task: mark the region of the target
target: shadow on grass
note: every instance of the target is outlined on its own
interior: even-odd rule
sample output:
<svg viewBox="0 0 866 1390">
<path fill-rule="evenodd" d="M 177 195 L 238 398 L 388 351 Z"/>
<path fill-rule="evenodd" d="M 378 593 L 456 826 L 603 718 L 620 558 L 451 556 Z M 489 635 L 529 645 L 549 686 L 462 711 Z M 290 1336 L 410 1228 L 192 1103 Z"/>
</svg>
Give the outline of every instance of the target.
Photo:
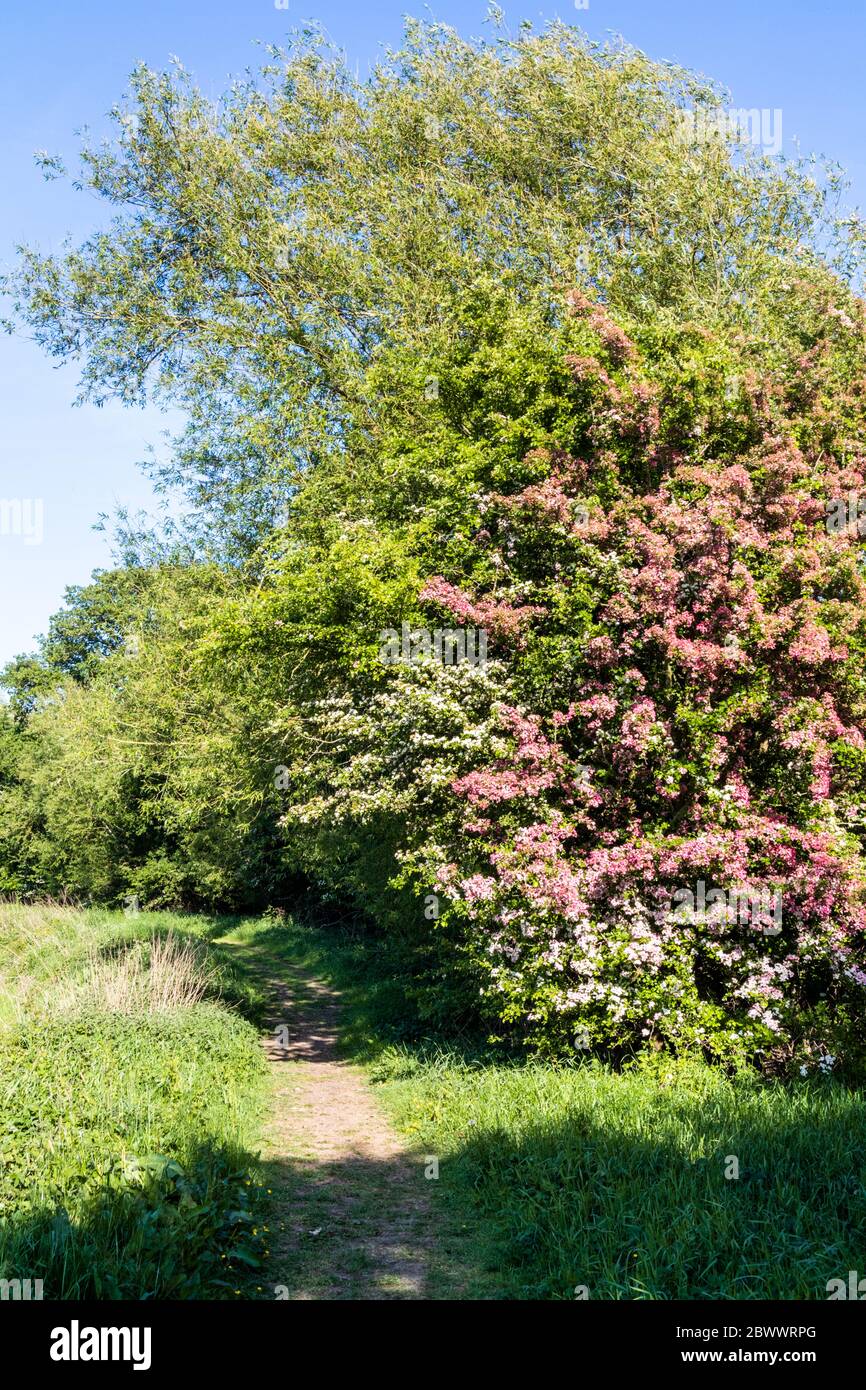
<svg viewBox="0 0 866 1390">
<path fill-rule="evenodd" d="M 526 1124 L 519 1133 L 492 1125 L 461 1141 L 440 1159 L 438 1182 L 425 1180 L 423 1163 L 352 1156 L 335 1161 L 277 1161 L 261 1165 L 261 1185 L 270 1190 L 266 1210 L 234 1205 L 250 1200 L 242 1170 L 229 1170 L 230 1156 L 203 1146 L 186 1170 L 193 1184 L 156 1182 L 145 1192 L 107 1190 L 72 1221 L 63 1210 L 39 1214 L 7 1226 L 0 1247 L 0 1278 L 43 1279 L 44 1297 L 79 1300 L 248 1298 L 269 1300 L 570 1299 L 584 1286 L 591 1300 L 824 1300 L 828 1281 L 862 1268 L 866 1207 L 860 1162 L 864 1139 L 862 1110 L 825 1133 L 775 1126 L 772 1133 L 753 1116 L 725 1136 L 716 1130 L 718 1115 L 691 1114 L 696 1133 L 703 1126 L 705 1154 L 696 1158 L 682 1135 L 627 1136 L 603 1120 L 584 1113 L 551 1125 Z M 725 1179 L 725 1160 L 735 1150 L 741 1158 L 739 1179 Z M 184 1208 L 183 1193 L 188 1192 L 195 1209 Z"/>
<path fill-rule="evenodd" d="M 67 1200 L 75 1215 L 59 1202 L 27 1215 L 9 1218 L 0 1228 L 0 1279 L 42 1279 L 44 1299 L 98 1300 L 204 1299 L 233 1298 L 240 1282 L 249 1296 L 263 1261 L 263 1240 L 252 1235 L 256 1228 L 255 1191 L 250 1176 L 253 1155 L 205 1141 L 184 1157 L 183 1165 L 162 1155 L 147 1155 L 102 1174 L 99 1190 L 80 1201 Z"/>
<path fill-rule="evenodd" d="M 522 1064 L 526 1054 L 490 1048 L 478 1031 L 463 1022 L 456 1004 L 453 1017 L 436 1022 L 420 1017 L 415 1000 L 417 981 L 413 971 L 413 949 L 404 943 L 355 928 L 323 927 L 311 913 L 308 917 L 275 922 L 258 919 L 213 919 L 205 934 L 235 962 L 240 972 L 254 978 L 266 998 L 272 999 L 281 982 L 290 978 L 301 997 L 312 981 L 326 985 L 340 1001 L 340 1030 L 337 1047 L 341 1057 L 366 1064 L 395 1047 L 405 1048 L 422 1060 L 447 1053 L 467 1065 L 495 1059 L 501 1064 Z M 260 1009 L 258 1023 L 266 1016 Z"/>
<path fill-rule="evenodd" d="M 577 1075 L 569 1113 L 539 1124 L 528 1105 L 505 1126 L 481 1124 L 441 1162 L 441 1183 L 475 1199 L 498 1235 L 504 1297 L 572 1300 L 583 1285 L 594 1299 L 825 1300 L 827 1282 L 863 1265 L 866 1200 L 863 1162 L 866 1114 L 862 1100 L 841 1094 L 833 1110 L 794 1120 L 755 1093 L 744 1107 L 628 1093 L 617 1101 L 606 1088 L 596 1094 L 589 1082 L 583 1091 Z"/>
</svg>

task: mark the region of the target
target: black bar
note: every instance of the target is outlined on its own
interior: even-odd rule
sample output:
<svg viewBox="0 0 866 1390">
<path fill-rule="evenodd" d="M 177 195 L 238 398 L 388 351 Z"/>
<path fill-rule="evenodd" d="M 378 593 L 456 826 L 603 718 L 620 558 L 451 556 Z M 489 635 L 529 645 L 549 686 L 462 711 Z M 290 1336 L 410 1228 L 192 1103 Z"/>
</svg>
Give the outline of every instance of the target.
<svg viewBox="0 0 866 1390">
<path fill-rule="evenodd" d="M 700 1375 L 712 1364 L 736 1373 L 742 1367 L 759 1366 L 768 1375 L 801 1365 L 823 1376 L 854 1364 L 861 1349 L 866 1321 L 858 1309 L 839 1305 L 850 1300 L 819 1302 L 598 1302 L 577 1300 L 573 1303 L 457 1303 L 391 1313 L 366 1303 L 352 1343 L 345 1338 L 359 1317 L 358 1305 L 253 1301 L 241 1303 L 112 1302 L 108 1303 L 10 1302 L 0 1303 L 0 1333 L 7 1362 L 57 1378 L 132 1375 L 135 1380 L 186 1371 L 255 1377 L 273 1375 L 278 1367 L 291 1379 L 310 1375 L 310 1358 L 325 1372 L 344 1361 L 352 1373 L 422 1374 L 428 1382 L 438 1365 L 450 1376 L 474 1360 L 491 1370 L 501 1356 L 506 1369 L 515 1355 L 542 1371 L 555 1347 L 558 1361 L 566 1348 L 576 1376 L 595 1366 L 608 1372 L 680 1369 Z M 128 1339 L 117 1336 L 117 1348 L 150 1363 L 135 1372 L 131 1360 L 81 1360 L 80 1351 L 103 1345 L 88 1329 L 129 1329 Z M 556 1344 L 532 1343 L 526 1336 L 558 1332 Z M 52 1360 L 51 1347 L 70 1353 L 77 1347 L 79 1360 Z M 109 1357 L 116 1343 L 109 1334 L 103 1344 Z M 407 1331 L 416 1339 L 398 1350 Z"/>
</svg>

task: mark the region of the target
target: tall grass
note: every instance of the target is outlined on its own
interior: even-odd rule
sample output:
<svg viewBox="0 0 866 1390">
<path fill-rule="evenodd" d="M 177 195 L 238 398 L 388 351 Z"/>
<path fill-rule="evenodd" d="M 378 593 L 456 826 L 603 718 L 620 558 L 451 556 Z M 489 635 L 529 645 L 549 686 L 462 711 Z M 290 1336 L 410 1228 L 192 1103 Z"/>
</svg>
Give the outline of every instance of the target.
<svg viewBox="0 0 866 1390">
<path fill-rule="evenodd" d="M 180 939 L 170 932 L 166 937 L 155 936 L 146 941 L 136 939 L 122 950 L 106 954 L 91 948 L 81 977 L 70 981 L 58 991 L 52 1002 L 59 1013 L 88 1009 L 103 1009 L 114 1014 L 163 1013 L 192 1007 L 216 989 L 215 971 L 208 961 L 206 948 L 202 944 Z"/>
<path fill-rule="evenodd" d="M 481 1209 L 499 1244 L 503 1297 L 571 1299 L 580 1287 L 599 1299 L 826 1299 L 828 1281 L 862 1266 L 866 1231 L 866 1106 L 862 1097 L 827 1079 L 795 1085 L 768 1084 L 748 1075 L 728 1078 L 699 1061 L 670 1059 L 617 1074 L 597 1063 L 571 1067 L 466 1065 L 453 1055 L 412 1064 L 402 1049 L 377 1064 L 384 1092 L 397 1118 L 426 1152 L 440 1156 L 440 1182 Z"/>
<path fill-rule="evenodd" d="M 46 1298 L 232 1297 L 246 1287 L 261 1263 L 262 1243 L 254 1218 L 254 1145 L 264 1093 L 264 1066 L 255 1029 L 230 1004 L 255 1012 L 257 995 L 207 939 L 210 922 L 169 915 L 80 912 L 65 906 L 0 907 L 0 988 L 5 999 L 0 1032 L 0 1278 L 42 1278 Z"/>
</svg>

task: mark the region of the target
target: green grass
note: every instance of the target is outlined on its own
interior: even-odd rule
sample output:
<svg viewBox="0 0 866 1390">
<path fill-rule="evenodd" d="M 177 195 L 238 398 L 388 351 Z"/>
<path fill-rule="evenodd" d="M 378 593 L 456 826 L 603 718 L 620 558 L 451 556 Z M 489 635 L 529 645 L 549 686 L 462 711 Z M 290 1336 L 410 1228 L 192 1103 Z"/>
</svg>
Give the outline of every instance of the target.
<svg viewBox="0 0 866 1390">
<path fill-rule="evenodd" d="M 392 1115 L 423 1152 L 440 1158 L 437 1198 L 453 1232 L 462 1225 L 475 1245 L 474 1258 L 491 1270 L 494 1296 L 512 1299 L 572 1299 L 580 1285 L 595 1299 L 826 1299 L 826 1282 L 866 1262 L 866 1108 L 863 1096 L 827 1079 L 786 1086 L 745 1075 L 729 1078 L 698 1061 L 658 1058 L 618 1073 L 596 1062 L 562 1066 L 491 1055 L 470 1038 L 446 1047 L 409 1025 L 397 961 L 387 946 L 350 933 L 246 923 L 233 936 L 241 952 L 261 949 L 327 979 L 343 992 L 346 1054 L 364 1064 Z M 738 1160 L 739 1178 L 726 1177 L 732 1156 Z"/>
<path fill-rule="evenodd" d="M 681 1064 L 617 1075 L 601 1067 L 466 1067 L 444 1056 L 384 1085 L 397 1118 L 431 1151 L 441 1154 L 441 1180 L 474 1197 L 501 1236 L 503 1293 L 516 1298 L 570 1299 L 581 1284 L 593 1299 L 826 1299 L 826 1281 L 862 1266 L 866 1244 L 865 1132 L 863 1099 L 832 1086 L 785 1089 L 748 1080 L 728 1081 L 701 1064 Z"/>
<path fill-rule="evenodd" d="M 6 1005 L 0 1022 L 0 1278 L 42 1278 L 45 1298 L 158 1298 L 235 1297 L 255 1282 L 263 1253 L 256 1225 L 255 1144 L 264 1097 L 265 1071 L 255 1027 L 239 1015 L 239 1005 L 254 1013 L 260 1001 L 254 989 L 205 938 L 211 923 L 167 914 L 124 914 L 2 906 L 0 910 L 0 989 Z M 157 1009 L 110 986 L 127 979 L 130 960 L 136 981 L 146 983 L 153 968 L 152 940 L 170 934 L 175 947 L 188 943 L 179 968 L 179 1002 Z M 200 977 L 202 997 L 183 1003 L 191 971 Z M 105 993 L 122 1007 L 108 1007 Z M 163 983 L 172 970 L 162 964 Z"/>
<path fill-rule="evenodd" d="M 235 969 L 230 955 L 216 947 L 213 940 L 230 920 L 162 911 L 131 914 L 103 909 L 80 910 L 56 904 L 22 905 L 0 902 L 0 1034 L 36 1017 L 56 1016 L 59 993 L 65 993 L 69 985 L 85 978 L 93 959 L 108 959 L 135 944 L 172 936 L 181 942 L 188 941 L 205 953 L 210 995 L 255 1021 L 263 1006 L 262 995 L 246 974 Z"/>
<path fill-rule="evenodd" d="M 431 1296 L 569 1300 L 584 1285 L 591 1299 L 825 1299 L 827 1281 L 863 1269 L 866 1258 L 866 1109 L 862 1095 L 827 1078 L 785 1086 L 744 1075 L 727 1077 L 699 1062 L 659 1057 L 618 1073 L 596 1062 L 561 1066 L 491 1053 L 477 1039 L 429 1037 L 407 1008 L 405 968 L 392 946 L 349 931 L 319 929 L 291 921 L 73 912 L 66 909 L 1 908 L 0 921 L 0 1277 L 43 1278 L 46 1297 L 271 1297 L 270 1274 L 260 1233 L 264 1197 L 256 1155 L 266 1081 L 253 1022 L 262 1015 L 264 974 L 316 975 L 342 992 L 345 1056 L 364 1067 L 390 1113 L 422 1153 L 439 1158 L 439 1180 L 430 1184 L 438 1240 Z M 116 963 L 138 949 L 146 972 L 151 940 L 169 935 L 188 942 L 207 983 L 203 998 L 160 1012 L 108 1008 L 100 994 Z M 380 1181 L 358 1200 L 378 1200 Z M 354 1282 L 363 1297 L 363 1269 Z"/>
</svg>

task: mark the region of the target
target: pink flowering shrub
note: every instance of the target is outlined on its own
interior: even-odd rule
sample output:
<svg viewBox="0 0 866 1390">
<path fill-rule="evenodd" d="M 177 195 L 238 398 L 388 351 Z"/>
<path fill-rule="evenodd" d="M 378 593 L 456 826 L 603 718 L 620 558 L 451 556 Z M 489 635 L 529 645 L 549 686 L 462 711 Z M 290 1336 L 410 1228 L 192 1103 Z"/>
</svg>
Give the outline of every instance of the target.
<svg viewBox="0 0 866 1390">
<path fill-rule="evenodd" d="M 475 555 L 461 573 L 433 574 L 420 591 L 422 607 L 488 627 L 492 650 L 510 671 L 511 698 L 497 706 L 498 752 L 450 780 L 454 804 L 436 824 L 416 873 L 446 901 L 442 920 L 467 943 L 479 974 L 481 1008 L 495 1032 L 514 1032 L 546 1048 L 697 1046 L 712 1055 L 809 1068 L 818 1054 L 854 1058 L 866 1002 L 866 871 L 862 785 L 866 744 L 865 589 L 857 527 L 833 534 L 824 523 L 830 501 L 866 487 L 861 304 L 816 325 L 813 348 L 769 374 L 720 365 L 712 335 L 689 327 L 644 348 L 576 290 L 567 297 L 579 346 L 563 355 L 575 425 L 570 435 L 530 449 L 510 489 L 498 485 L 478 492 Z M 677 895 L 700 886 L 717 906 L 688 918 L 676 912 Z M 826 388 L 858 356 L 860 377 L 833 402 Z"/>
</svg>

